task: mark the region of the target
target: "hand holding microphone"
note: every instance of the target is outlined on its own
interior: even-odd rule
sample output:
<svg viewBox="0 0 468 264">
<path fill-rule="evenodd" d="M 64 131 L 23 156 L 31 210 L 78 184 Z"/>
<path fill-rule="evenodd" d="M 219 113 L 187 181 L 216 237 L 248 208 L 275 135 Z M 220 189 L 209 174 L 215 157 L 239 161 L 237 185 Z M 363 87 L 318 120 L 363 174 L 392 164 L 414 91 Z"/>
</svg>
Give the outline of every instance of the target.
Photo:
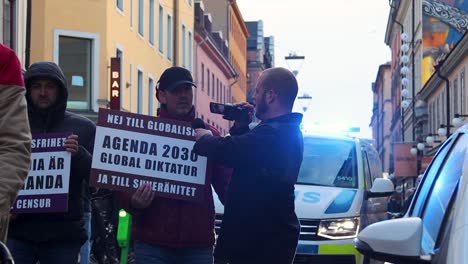
<svg viewBox="0 0 468 264">
<path fill-rule="evenodd" d="M 192 122 L 192 127 L 195 131 L 195 136 L 196 140 L 197 140 L 206 135 L 210 135 L 213 136 L 212 132 L 211 131 L 206 129 L 206 126 L 203 120 L 199 118 L 195 118 Z"/>
</svg>

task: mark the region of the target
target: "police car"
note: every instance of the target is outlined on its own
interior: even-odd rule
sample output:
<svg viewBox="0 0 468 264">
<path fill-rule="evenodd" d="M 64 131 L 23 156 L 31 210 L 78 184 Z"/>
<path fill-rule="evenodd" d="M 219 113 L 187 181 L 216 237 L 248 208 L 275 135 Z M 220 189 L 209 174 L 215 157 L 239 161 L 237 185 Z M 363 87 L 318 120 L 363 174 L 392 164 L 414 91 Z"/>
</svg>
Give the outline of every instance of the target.
<svg viewBox="0 0 468 264">
<path fill-rule="evenodd" d="M 304 139 L 304 156 L 297 182 L 295 186 L 295 210 L 301 224 L 300 238 L 294 263 L 362 263 L 369 262 L 353 247 L 353 240 L 361 229 L 371 223 L 387 219 L 387 204 L 385 196 L 392 194 L 394 190 L 392 182 L 383 177 L 379 156 L 372 144 L 372 140 L 360 139 L 348 136 L 311 134 L 305 134 Z M 222 219 L 223 208 L 219 201 L 215 201 L 216 215 L 216 231 L 218 232 Z"/>
</svg>

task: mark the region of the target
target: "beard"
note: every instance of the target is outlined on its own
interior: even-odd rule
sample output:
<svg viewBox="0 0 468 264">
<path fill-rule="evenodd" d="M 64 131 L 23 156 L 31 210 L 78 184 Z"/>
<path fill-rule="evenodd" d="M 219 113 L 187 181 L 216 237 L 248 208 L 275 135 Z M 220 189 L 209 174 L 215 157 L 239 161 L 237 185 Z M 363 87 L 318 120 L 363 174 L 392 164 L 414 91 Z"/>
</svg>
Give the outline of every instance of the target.
<svg viewBox="0 0 468 264">
<path fill-rule="evenodd" d="M 265 96 L 262 96 L 261 100 L 258 101 L 257 100 L 255 109 L 256 109 L 255 115 L 258 119 L 263 120 L 262 115 L 268 111 L 268 106 L 265 102 Z"/>
</svg>

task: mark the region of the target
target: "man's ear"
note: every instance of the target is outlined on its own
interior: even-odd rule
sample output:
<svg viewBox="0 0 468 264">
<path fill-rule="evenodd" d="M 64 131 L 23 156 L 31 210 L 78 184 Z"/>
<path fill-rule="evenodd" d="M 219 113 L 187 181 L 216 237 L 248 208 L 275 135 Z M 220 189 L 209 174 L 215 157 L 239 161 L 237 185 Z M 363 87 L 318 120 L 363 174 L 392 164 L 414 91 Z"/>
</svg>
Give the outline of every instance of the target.
<svg viewBox="0 0 468 264">
<path fill-rule="evenodd" d="M 272 103 L 276 100 L 277 100 L 277 94 L 273 89 L 272 91 L 271 89 L 267 91 L 265 95 L 265 100 L 266 98 L 267 103 L 271 104 Z"/>
<path fill-rule="evenodd" d="M 166 92 L 162 90 L 157 89 L 156 96 L 158 100 L 161 104 L 166 104 Z"/>
</svg>

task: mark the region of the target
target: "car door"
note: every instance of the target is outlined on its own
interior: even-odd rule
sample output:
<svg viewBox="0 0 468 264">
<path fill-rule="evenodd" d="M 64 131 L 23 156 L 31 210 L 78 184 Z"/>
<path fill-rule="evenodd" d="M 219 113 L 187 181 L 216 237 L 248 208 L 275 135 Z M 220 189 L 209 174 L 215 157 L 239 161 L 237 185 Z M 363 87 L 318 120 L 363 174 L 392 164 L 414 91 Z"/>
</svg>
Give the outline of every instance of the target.
<svg viewBox="0 0 468 264">
<path fill-rule="evenodd" d="M 444 245 L 440 242 L 445 240 L 442 230 L 449 225 L 450 219 L 450 210 L 457 192 L 458 187 L 467 155 L 468 137 L 465 133 L 461 133 L 449 139 L 443 146 L 442 146 L 424 177 L 408 212 L 408 216 L 414 216 L 422 218 L 423 228 L 422 240 L 421 244 L 422 254 L 439 260 L 441 259 L 436 255 L 443 251 L 439 249 Z"/>
</svg>

